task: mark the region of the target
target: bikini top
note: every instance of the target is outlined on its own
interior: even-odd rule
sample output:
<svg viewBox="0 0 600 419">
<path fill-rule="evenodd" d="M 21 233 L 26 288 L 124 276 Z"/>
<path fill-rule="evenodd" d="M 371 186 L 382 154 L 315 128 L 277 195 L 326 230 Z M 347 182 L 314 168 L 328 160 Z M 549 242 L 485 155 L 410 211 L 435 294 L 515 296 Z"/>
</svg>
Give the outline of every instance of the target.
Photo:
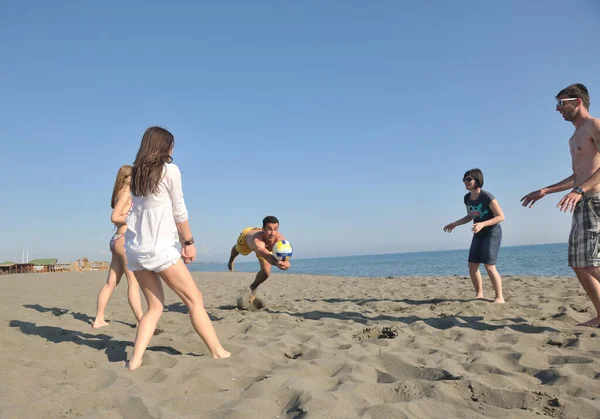
<svg viewBox="0 0 600 419">
<path fill-rule="evenodd" d="M 133 201 L 132 199 L 131 204 L 128 210 L 124 213 L 120 215 L 129 215 L 131 212 L 133 208 Z M 113 223 L 114 227 L 113 230 L 115 230 L 117 228 L 117 224 L 115 223 Z"/>
</svg>

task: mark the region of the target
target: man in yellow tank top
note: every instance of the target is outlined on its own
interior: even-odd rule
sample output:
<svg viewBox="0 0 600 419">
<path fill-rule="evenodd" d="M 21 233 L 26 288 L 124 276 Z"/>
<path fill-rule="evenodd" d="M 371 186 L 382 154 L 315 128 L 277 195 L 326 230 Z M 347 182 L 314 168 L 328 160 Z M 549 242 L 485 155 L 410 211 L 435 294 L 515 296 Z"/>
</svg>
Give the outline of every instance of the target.
<svg viewBox="0 0 600 419">
<path fill-rule="evenodd" d="M 231 272 L 234 268 L 234 259 L 240 254 L 245 256 L 254 251 L 260 263 L 260 269 L 254 281 L 250 286 L 250 290 L 249 303 L 253 302 L 256 297 L 256 290 L 260 284 L 267 280 L 271 273 L 271 266 L 275 266 L 282 270 L 287 270 L 290 266 L 290 261 L 280 261 L 275 258 L 271 252 L 274 244 L 278 241 L 286 239 L 279 232 L 279 222 L 277 218 L 273 216 L 268 216 L 263 219 L 263 229 L 255 227 L 246 227 L 240 234 L 235 245 L 232 247 L 228 267 Z"/>
</svg>

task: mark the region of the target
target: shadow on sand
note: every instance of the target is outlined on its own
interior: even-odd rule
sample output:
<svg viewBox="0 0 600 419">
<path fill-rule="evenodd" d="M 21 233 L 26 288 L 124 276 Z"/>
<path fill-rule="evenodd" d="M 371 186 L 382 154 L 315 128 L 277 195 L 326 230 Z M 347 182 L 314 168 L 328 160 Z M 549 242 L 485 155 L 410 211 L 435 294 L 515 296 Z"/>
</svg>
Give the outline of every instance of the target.
<svg viewBox="0 0 600 419">
<path fill-rule="evenodd" d="M 396 317 L 385 315 L 380 315 L 373 317 L 367 317 L 360 313 L 344 311 L 345 312 L 335 313 L 316 310 L 304 313 L 296 313 L 272 310 L 267 308 L 266 311 L 273 314 L 287 314 L 291 316 L 309 320 L 320 320 L 324 318 L 330 318 L 340 320 L 350 320 L 362 324 L 367 324 L 368 322 L 381 321 L 400 322 L 409 325 L 420 321 L 431 327 L 442 330 L 450 329 L 454 327 L 463 328 L 470 328 L 474 330 L 485 331 L 490 331 L 504 328 L 508 328 L 523 333 L 528 333 L 557 332 L 557 330 L 549 327 L 535 326 L 526 323 L 526 320 L 522 318 L 507 318 L 502 320 L 509 323 L 494 325 L 483 322 L 483 316 L 458 316 L 436 317 L 424 318 L 416 316 Z"/>
<path fill-rule="evenodd" d="M 42 337 L 51 343 L 71 342 L 98 350 L 104 350 L 110 362 L 120 362 L 127 360 L 126 348 L 130 346 L 133 347 L 133 343 L 129 341 L 117 340 L 106 334 L 93 334 L 51 326 L 38 326 L 34 323 L 17 320 L 11 320 L 8 326 L 18 328 L 25 334 Z M 169 346 L 157 345 L 159 346 L 149 346 L 146 350 L 157 352 L 164 352 L 172 355 L 203 356 L 198 354 L 190 353 L 185 354 Z"/>
<path fill-rule="evenodd" d="M 298 301 L 307 301 L 312 302 L 323 301 L 329 303 L 354 303 L 358 305 L 361 305 L 374 302 L 386 302 L 403 303 L 411 305 L 428 305 L 453 302 L 464 303 L 471 301 L 474 301 L 474 299 L 449 299 L 435 298 L 422 300 L 404 299 L 379 299 L 375 298 L 357 299 L 350 299 L 332 298 L 320 300 L 309 299 L 295 300 Z"/>
<path fill-rule="evenodd" d="M 38 304 L 24 304 L 23 307 L 35 310 L 41 313 L 45 313 L 49 312 L 58 317 L 59 317 L 65 314 L 69 314 L 75 319 L 91 325 L 93 324 L 95 318 L 88 315 L 84 313 L 75 312 L 71 312 L 67 309 L 57 307 L 47 308 L 49 307 L 44 307 Z M 131 323 L 125 322 L 118 320 L 110 320 L 109 322 L 119 323 L 133 328 L 137 327 L 135 323 Z"/>
</svg>

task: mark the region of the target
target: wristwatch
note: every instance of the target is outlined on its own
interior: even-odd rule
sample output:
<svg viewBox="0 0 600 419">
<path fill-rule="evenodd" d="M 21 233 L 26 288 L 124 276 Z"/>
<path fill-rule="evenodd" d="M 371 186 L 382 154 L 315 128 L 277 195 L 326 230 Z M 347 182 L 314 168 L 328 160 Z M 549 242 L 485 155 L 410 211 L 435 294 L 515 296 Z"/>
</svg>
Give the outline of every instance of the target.
<svg viewBox="0 0 600 419">
<path fill-rule="evenodd" d="M 581 195 L 585 194 L 584 193 L 583 189 L 581 187 L 577 187 L 573 189 L 573 192 L 577 193 Z"/>
<path fill-rule="evenodd" d="M 192 236 L 190 239 L 183 241 L 183 245 L 189 246 L 190 245 L 194 244 L 194 239 Z"/>
</svg>

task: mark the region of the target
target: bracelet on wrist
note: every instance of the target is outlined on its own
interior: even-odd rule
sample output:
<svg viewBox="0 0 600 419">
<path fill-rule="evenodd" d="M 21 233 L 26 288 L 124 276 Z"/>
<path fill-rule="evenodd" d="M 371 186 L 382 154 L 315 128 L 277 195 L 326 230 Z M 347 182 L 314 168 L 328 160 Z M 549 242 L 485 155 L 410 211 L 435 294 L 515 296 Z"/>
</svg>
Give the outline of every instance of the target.
<svg viewBox="0 0 600 419">
<path fill-rule="evenodd" d="M 191 238 L 183 241 L 182 244 L 186 246 L 188 246 L 194 244 L 194 239 L 192 236 Z"/>
</svg>

